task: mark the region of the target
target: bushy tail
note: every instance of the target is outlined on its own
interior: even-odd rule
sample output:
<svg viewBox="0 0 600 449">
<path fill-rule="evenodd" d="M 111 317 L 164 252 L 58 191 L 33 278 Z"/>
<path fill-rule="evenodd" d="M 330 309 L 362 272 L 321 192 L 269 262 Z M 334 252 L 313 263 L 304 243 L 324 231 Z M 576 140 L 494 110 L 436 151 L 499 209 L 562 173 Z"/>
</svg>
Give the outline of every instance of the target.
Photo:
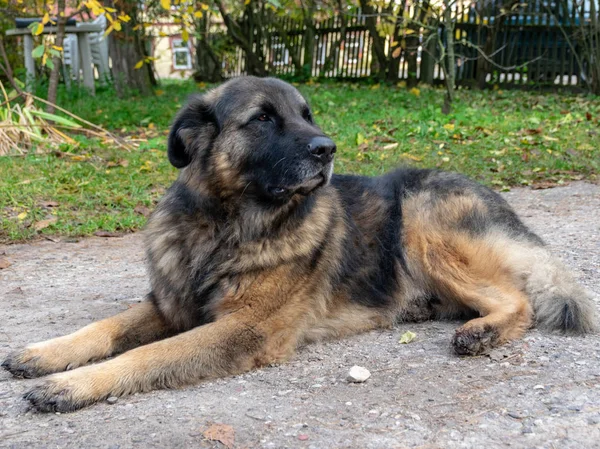
<svg viewBox="0 0 600 449">
<path fill-rule="evenodd" d="M 590 333 L 598 330 L 596 311 L 596 306 L 590 295 L 577 283 L 567 268 L 544 249 L 536 253 L 532 266 L 527 270 L 529 275 L 525 286 L 534 310 L 537 327 L 550 330 L 557 330 L 567 333 Z"/>
</svg>

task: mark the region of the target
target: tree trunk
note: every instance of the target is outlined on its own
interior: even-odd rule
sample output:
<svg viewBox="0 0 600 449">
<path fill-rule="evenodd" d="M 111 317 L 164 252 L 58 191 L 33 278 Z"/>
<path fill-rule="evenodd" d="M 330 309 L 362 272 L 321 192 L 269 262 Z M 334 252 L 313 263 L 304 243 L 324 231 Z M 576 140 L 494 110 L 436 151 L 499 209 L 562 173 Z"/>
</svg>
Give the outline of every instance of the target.
<svg viewBox="0 0 600 449">
<path fill-rule="evenodd" d="M 54 105 L 56 102 L 61 63 L 61 56 L 60 55 L 52 57 L 53 67 L 51 71 L 49 82 L 46 111 L 49 113 L 54 113 L 55 109 Z M 55 45 L 62 48 L 65 34 L 66 19 L 65 10 L 65 0 L 58 0 L 57 4 L 58 8 L 57 31 L 55 42 Z"/>
<path fill-rule="evenodd" d="M 143 27 L 140 27 L 142 31 L 133 31 L 138 22 L 138 3 L 134 0 L 127 0 L 119 3 L 124 12 L 130 16 L 131 20 L 126 23 L 122 23 L 122 27 L 121 31 L 113 31 L 108 35 L 109 41 L 109 54 L 112 61 L 112 65 L 111 70 L 115 89 L 118 96 L 122 98 L 128 94 L 130 90 L 135 90 L 144 95 L 148 95 L 152 94 L 153 77 L 150 76 L 150 72 L 147 67 L 136 69 L 135 66 L 138 62 L 145 59 L 145 55 L 143 35 Z M 110 6 L 114 6 L 112 1 L 109 0 Z"/>
<path fill-rule="evenodd" d="M 266 69 L 264 60 L 253 50 L 252 42 L 244 34 L 240 26 L 231 16 L 226 10 L 222 0 L 216 0 L 215 2 L 220 12 L 229 35 L 241 48 L 243 50 L 246 57 L 247 69 L 248 74 L 260 76 L 266 76 L 268 73 Z"/>
<path fill-rule="evenodd" d="M 209 40 L 210 15 L 207 12 L 204 17 L 196 21 L 197 38 L 196 43 L 196 70 L 193 76 L 196 81 L 201 82 L 218 82 L 223 80 L 221 59 L 214 51 Z"/>
<path fill-rule="evenodd" d="M 444 22 L 446 41 L 446 58 L 442 63 L 445 67 L 445 75 L 447 95 L 447 101 L 451 104 L 454 100 L 455 94 L 456 72 L 454 40 L 454 25 L 452 21 L 452 9 L 451 11 L 452 0 L 444 0 L 444 4 L 445 8 L 444 13 Z"/>
<path fill-rule="evenodd" d="M 366 25 L 372 40 L 372 53 L 371 69 L 372 73 L 377 73 L 377 78 L 384 80 L 386 76 L 387 62 L 387 57 L 385 53 L 385 39 L 380 36 L 377 29 L 377 17 L 375 9 L 371 5 L 369 0 L 360 0 L 360 5 L 363 12 L 366 16 Z"/>
</svg>

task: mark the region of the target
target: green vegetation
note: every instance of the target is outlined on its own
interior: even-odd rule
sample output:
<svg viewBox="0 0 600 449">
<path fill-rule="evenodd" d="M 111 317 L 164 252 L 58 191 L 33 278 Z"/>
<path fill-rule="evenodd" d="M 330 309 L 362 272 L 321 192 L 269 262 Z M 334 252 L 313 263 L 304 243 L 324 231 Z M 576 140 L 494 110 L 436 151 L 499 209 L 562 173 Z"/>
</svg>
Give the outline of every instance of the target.
<svg viewBox="0 0 600 449">
<path fill-rule="evenodd" d="M 311 102 L 316 120 L 338 144 L 336 171 L 340 173 L 380 174 L 398 165 L 409 165 L 459 171 L 498 189 L 507 189 L 516 185 L 552 186 L 574 179 L 595 179 L 600 170 L 599 135 L 600 102 L 594 97 L 512 91 L 460 91 L 451 115 L 441 115 L 443 91 L 429 88 L 416 89 L 358 84 L 308 84 L 298 86 Z M 0 158 L 0 242 L 11 242 L 52 235 L 74 236 L 89 235 L 97 231 L 124 232 L 135 230 L 143 226 L 148 211 L 176 176 L 176 171 L 166 160 L 165 143 L 169 122 L 190 93 L 199 91 L 193 82 L 165 82 L 154 98 L 132 96 L 126 100 L 118 100 L 111 90 L 99 91 L 96 97 L 60 92 L 58 103 L 83 118 L 129 138 L 137 147 L 131 151 L 124 150 L 105 140 L 76 137 L 78 145 L 65 145 L 52 153 Z"/>
</svg>

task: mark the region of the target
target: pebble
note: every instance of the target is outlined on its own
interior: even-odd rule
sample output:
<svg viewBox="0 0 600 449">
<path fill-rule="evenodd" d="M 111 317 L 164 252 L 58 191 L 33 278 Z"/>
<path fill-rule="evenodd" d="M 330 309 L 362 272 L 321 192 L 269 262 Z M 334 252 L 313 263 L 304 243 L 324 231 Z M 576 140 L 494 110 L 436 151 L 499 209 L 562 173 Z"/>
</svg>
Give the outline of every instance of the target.
<svg viewBox="0 0 600 449">
<path fill-rule="evenodd" d="M 600 424 L 600 416 L 591 416 L 593 417 L 589 417 L 587 421 L 589 425 L 595 425 Z"/>
<path fill-rule="evenodd" d="M 507 415 L 515 419 L 522 419 L 527 417 L 527 415 L 523 413 L 515 411 L 509 411 L 508 410 Z"/>
<path fill-rule="evenodd" d="M 544 385 L 538 384 L 540 385 L 536 385 L 532 388 L 535 390 L 543 390 L 545 389 Z"/>
<path fill-rule="evenodd" d="M 114 404 L 118 401 L 118 397 L 112 396 L 111 396 L 106 399 L 106 402 L 110 404 Z"/>
<path fill-rule="evenodd" d="M 359 383 L 365 382 L 371 375 L 371 374 L 366 368 L 359 366 L 354 365 L 349 371 L 346 378 L 348 382 Z"/>
</svg>

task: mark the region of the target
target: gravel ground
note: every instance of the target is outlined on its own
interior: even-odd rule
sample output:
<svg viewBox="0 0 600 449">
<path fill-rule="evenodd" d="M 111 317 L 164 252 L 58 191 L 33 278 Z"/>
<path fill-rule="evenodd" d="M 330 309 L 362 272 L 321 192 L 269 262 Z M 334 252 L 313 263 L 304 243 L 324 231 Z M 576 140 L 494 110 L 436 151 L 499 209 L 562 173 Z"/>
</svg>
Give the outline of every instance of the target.
<svg viewBox="0 0 600 449">
<path fill-rule="evenodd" d="M 102 403 L 70 415 L 40 414 L 30 411 L 20 397 L 36 380 L 14 380 L 5 372 L 0 373 L 0 448 L 36 448 L 225 447 L 203 436 L 213 423 L 231 425 L 235 431 L 235 448 L 497 448 L 600 448 L 600 335 L 572 338 L 531 331 L 524 339 L 479 358 L 459 358 L 451 353 L 449 342 L 457 321 L 400 325 L 392 331 L 376 331 L 340 341 L 312 345 L 300 350 L 291 362 L 239 376 L 204 383 L 180 390 L 155 392 L 120 398 L 115 404 Z M 26 245 L 0 246 L 0 253 L 13 264 L 0 272 L 0 360 L 13 348 L 70 332 L 94 320 L 112 315 L 141 300 L 147 289 L 139 234 L 118 238 L 92 238 L 74 242 L 38 242 Z M 505 196 L 575 272 L 597 300 L 600 295 L 600 186 L 580 182 L 549 190 L 514 189 Z M 373 375 L 363 384 L 348 384 L 344 378 L 352 365 L 367 367 Z M 398 344 L 399 337 L 409 329 L 418 335 L 411 344 Z"/>
</svg>

